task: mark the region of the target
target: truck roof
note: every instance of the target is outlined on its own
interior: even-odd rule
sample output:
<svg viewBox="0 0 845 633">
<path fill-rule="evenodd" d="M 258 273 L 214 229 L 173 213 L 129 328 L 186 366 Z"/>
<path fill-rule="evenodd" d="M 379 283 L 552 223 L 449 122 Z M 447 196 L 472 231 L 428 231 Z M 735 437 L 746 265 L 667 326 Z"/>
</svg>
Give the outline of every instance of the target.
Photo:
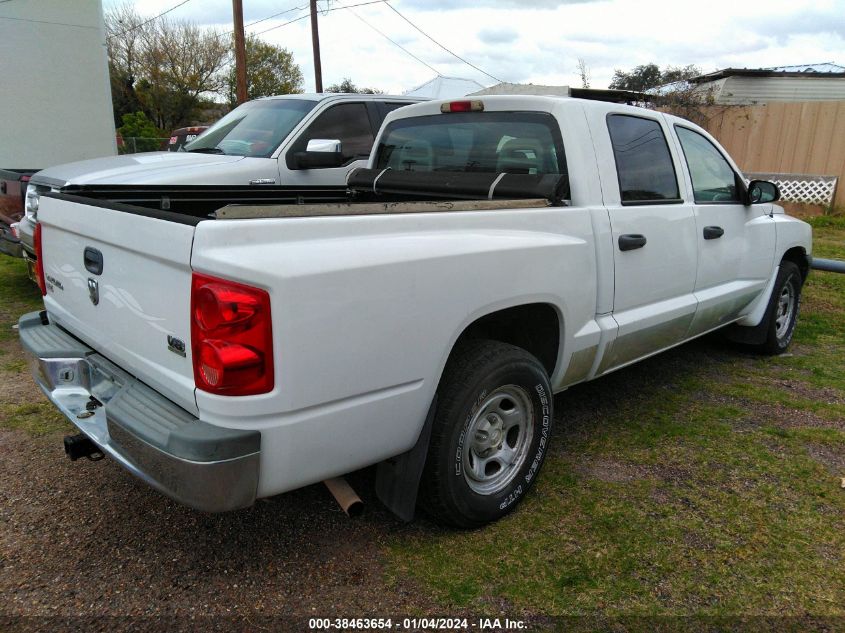
<svg viewBox="0 0 845 633">
<path fill-rule="evenodd" d="M 688 120 L 669 114 L 636 106 L 603 101 L 562 96 L 512 95 L 485 95 L 446 99 L 430 100 L 409 105 L 388 114 L 382 127 L 394 120 L 419 116 L 440 115 L 442 104 L 460 101 L 479 101 L 483 103 L 485 111 L 527 111 L 552 112 L 568 106 L 577 106 L 589 111 L 624 113 L 640 116 L 647 112 L 661 114 L 671 123 L 682 122 L 698 130 L 702 129 Z"/>
<path fill-rule="evenodd" d="M 501 111 L 506 110 L 519 110 L 550 111 L 558 105 L 567 104 L 579 104 L 586 108 L 602 111 L 606 110 L 615 112 L 628 110 L 634 113 L 643 113 L 642 107 L 602 101 L 561 96 L 517 95 L 483 95 L 446 99 L 430 100 L 404 108 L 391 118 L 400 118 L 437 113 L 441 113 L 441 104 L 462 101 L 481 101 L 486 109 Z"/>
<path fill-rule="evenodd" d="M 346 100 L 352 99 L 357 100 L 397 100 L 417 102 L 422 102 L 428 99 L 423 97 L 397 95 L 358 93 L 341 93 L 325 92 L 323 93 L 305 93 L 281 95 L 262 97 L 256 100 L 268 100 L 291 99 L 315 101 L 317 102 L 331 99 Z"/>
</svg>

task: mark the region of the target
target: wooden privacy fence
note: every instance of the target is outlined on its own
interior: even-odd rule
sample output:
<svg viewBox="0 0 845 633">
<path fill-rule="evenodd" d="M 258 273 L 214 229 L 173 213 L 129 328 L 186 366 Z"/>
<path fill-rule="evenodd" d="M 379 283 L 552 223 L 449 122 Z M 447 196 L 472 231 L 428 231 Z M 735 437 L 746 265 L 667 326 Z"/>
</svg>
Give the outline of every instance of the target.
<svg viewBox="0 0 845 633">
<path fill-rule="evenodd" d="M 833 204 L 845 208 L 845 101 L 775 102 L 762 105 L 740 106 L 709 105 L 701 109 L 703 126 L 723 145 L 745 173 L 777 175 L 781 183 L 795 182 L 787 188 L 794 196 L 808 187 L 807 182 L 818 182 L 815 193 L 830 187 L 831 178 L 836 178 L 837 184 Z"/>
</svg>

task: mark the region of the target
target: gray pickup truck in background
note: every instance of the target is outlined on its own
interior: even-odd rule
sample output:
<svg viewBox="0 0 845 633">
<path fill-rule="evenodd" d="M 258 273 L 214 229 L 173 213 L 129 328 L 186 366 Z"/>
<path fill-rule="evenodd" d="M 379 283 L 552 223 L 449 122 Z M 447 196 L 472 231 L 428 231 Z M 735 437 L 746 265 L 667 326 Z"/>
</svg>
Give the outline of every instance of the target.
<svg viewBox="0 0 845 633">
<path fill-rule="evenodd" d="M 208 186 L 218 186 L 222 202 L 235 193 L 240 197 L 246 188 L 260 188 L 265 201 L 277 200 L 279 195 L 273 186 L 323 190 L 328 197 L 344 198 L 347 174 L 353 169 L 365 166 L 376 135 L 386 115 L 397 108 L 425 100 L 418 98 L 384 95 L 323 93 L 276 96 L 250 101 L 234 109 L 178 152 L 151 152 L 75 162 L 43 170 L 32 177 L 26 192 L 26 214 L 19 227 L 25 256 L 32 272 L 35 259 L 33 240 L 39 197 L 44 192 L 79 191 L 91 186 L 114 186 L 120 189 L 112 199 L 121 200 L 121 191 L 127 202 L 138 202 L 138 195 L 149 195 L 149 186 L 158 186 L 155 196 L 191 196 L 191 187 L 202 186 L 207 194 Z M 145 193 L 139 194 L 132 186 L 141 186 Z"/>
</svg>

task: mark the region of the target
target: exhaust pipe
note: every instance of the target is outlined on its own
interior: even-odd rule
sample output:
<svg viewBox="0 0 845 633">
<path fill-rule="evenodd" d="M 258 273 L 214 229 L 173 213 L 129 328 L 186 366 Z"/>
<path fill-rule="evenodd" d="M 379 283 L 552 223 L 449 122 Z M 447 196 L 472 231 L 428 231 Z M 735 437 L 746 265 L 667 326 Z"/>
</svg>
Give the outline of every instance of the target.
<svg viewBox="0 0 845 633">
<path fill-rule="evenodd" d="M 343 477 L 330 478 L 323 482 L 326 486 L 344 512 L 350 517 L 358 517 L 363 511 L 363 503 L 356 493 Z"/>
<path fill-rule="evenodd" d="M 64 436 L 64 447 L 66 455 L 73 461 L 85 457 L 92 461 L 97 461 L 103 458 L 104 454 L 98 446 L 84 434 L 79 434 L 71 436 Z"/>
</svg>

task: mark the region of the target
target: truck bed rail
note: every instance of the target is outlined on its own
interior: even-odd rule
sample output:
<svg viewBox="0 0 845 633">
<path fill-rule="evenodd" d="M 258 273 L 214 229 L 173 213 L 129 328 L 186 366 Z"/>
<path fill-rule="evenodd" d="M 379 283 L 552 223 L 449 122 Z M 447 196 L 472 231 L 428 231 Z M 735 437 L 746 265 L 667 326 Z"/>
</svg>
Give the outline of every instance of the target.
<svg viewBox="0 0 845 633">
<path fill-rule="evenodd" d="M 367 203 L 281 205 L 277 204 L 260 206 L 256 205 L 231 205 L 214 212 L 214 219 L 284 218 L 294 218 L 328 216 L 348 216 L 472 211 L 492 211 L 508 209 L 524 209 L 550 207 L 551 203 L 545 198 L 537 199 L 499 200 L 419 201 L 365 202 Z"/>
</svg>

